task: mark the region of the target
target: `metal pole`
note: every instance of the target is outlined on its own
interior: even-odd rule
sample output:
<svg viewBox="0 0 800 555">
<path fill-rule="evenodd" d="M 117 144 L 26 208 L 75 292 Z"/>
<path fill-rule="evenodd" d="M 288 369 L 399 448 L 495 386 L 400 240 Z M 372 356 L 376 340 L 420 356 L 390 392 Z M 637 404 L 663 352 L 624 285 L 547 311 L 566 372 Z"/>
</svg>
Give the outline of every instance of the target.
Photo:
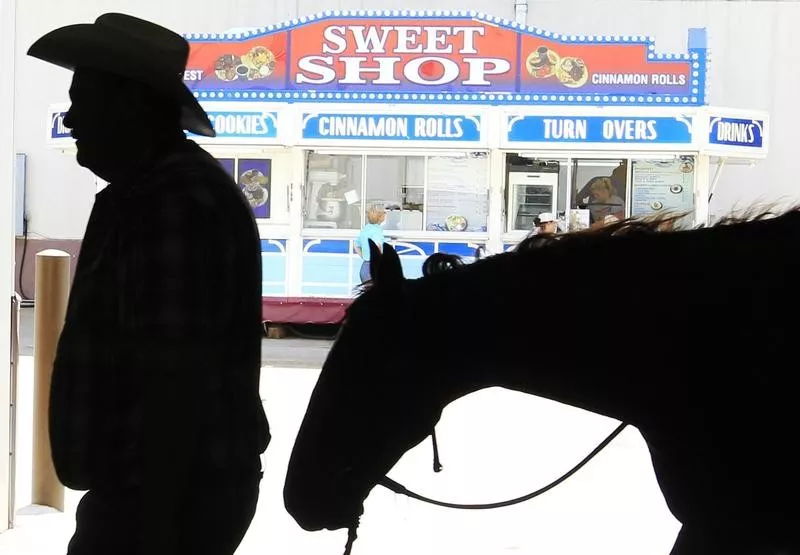
<svg viewBox="0 0 800 555">
<path fill-rule="evenodd" d="M 15 293 L 11 301 L 11 366 L 10 389 L 10 422 L 9 431 L 10 439 L 8 480 L 10 485 L 8 496 L 8 508 L 7 529 L 13 529 L 15 522 L 15 512 L 16 494 L 14 486 L 16 481 L 16 465 L 17 455 L 16 448 L 17 416 L 17 389 L 19 369 L 19 344 L 20 296 Z"/>
<path fill-rule="evenodd" d="M 724 166 L 725 166 L 726 158 L 720 157 L 717 162 L 717 166 L 711 183 L 708 198 L 709 203 L 712 199 L 714 194 L 723 170 Z"/>
<path fill-rule="evenodd" d="M 522 25 L 527 25 L 528 4 L 528 0 L 515 0 L 514 4 L 515 14 L 515 21 Z"/>
<path fill-rule="evenodd" d="M 35 281 L 34 338 L 34 422 L 32 503 L 53 508 L 60 511 L 64 511 L 64 487 L 57 478 L 53 463 L 50 445 L 48 415 L 51 380 L 57 344 L 64 322 L 70 285 L 70 254 L 57 250 L 44 250 L 36 254 Z"/>
<path fill-rule="evenodd" d="M 11 443 L 11 382 L 9 374 L 10 337 L 9 305 L 14 289 L 14 223 L 13 219 L 14 195 L 14 115 L 16 20 L 16 0 L 0 0 L 0 65 L 3 69 L 3 74 L 0 78 L 0 356 L 4 360 L 0 365 L 0 533 L 9 528 L 13 519 L 12 494 L 14 486 L 9 453 L 14 449 Z"/>
</svg>

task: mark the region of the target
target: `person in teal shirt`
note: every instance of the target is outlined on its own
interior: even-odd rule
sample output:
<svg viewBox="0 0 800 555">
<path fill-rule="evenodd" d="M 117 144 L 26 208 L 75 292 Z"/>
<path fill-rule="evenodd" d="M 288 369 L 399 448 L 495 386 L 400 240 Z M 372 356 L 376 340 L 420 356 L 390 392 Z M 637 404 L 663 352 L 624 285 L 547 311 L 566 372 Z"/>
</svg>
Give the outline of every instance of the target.
<svg viewBox="0 0 800 555">
<path fill-rule="evenodd" d="M 370 207 L 367 211 L 367 218 L 368 222 L 363 228 L 355 240 L 354 245 L 355 251 L 362 259 L 362 263 L 359 274 L 362 284 L 371 278 L 369 269 L 370 253 L 369 240 L 371 240 L 382 250 L 385 240 L 385 236 L 383 230 L 383 223 L 386 217 L 386 213 L 384 207 L 375 205 Z"/>
</svg>

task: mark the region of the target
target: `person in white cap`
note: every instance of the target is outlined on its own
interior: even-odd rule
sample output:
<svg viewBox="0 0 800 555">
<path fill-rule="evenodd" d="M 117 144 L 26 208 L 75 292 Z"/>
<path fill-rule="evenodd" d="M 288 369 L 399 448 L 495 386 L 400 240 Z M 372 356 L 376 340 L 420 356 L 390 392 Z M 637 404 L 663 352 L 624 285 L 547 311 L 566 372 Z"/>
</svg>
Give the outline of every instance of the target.
<svg viewBox="0 0 800 555">
<path fill-rule="evenodd" d="M 259 392 L 262 326 L 260 240 L 251 208 L 239 189 L 217 161 L 184 135 L 184 130 L 214 137 L 210 120 L 182 79 L 189 52 L 187 40 L 167 29 L 128 15 L 109 13 L 90 24 L 69 25 L 46 34 L 31 46 L 28 55 L 74 71 L 70 94 L 72 104 L 64 121 L 76 141 L 78 163 L 111 184 L 97 195 L 83 240 L 52 375 L 49 420 L 52 457 L 59 480 L 70 489 L 87 490 L 77 510 L 75 531 L 67 555 L 233 555 L 255 514 L 262 474 L 260 457 L 269 443 L 269 430 Z"/>
<path fill-rule="evenodd" d="M 536 227 L 535 234 L 554 234 L 558 232 L 558 222 L 552 213 L 548 212 L 540 213 L 535 219 Z"/>
</svg>

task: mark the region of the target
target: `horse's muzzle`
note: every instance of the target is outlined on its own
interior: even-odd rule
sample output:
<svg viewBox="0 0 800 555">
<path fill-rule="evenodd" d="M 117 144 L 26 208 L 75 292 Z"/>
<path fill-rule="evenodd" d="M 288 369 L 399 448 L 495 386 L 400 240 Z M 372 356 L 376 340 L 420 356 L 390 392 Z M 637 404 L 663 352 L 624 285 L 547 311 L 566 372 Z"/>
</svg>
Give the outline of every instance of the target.
<svg viewBox="0 0 800 555">
<path fill-rule="evenodd" d="M 363 513 L 363 500 L 358 495 L 354 495 L 354 491 L 346 486 L 350 469 L 345 469 L 339 479 L 334 479 L 323 482 L 317 479 L 310 479 L 306 476 L 288 474 L 284 490 L 284 502 L 286 510 L 305 531 L 316 531 L 324 529 L 335 530 L 350 527 Z"/>
</svg>

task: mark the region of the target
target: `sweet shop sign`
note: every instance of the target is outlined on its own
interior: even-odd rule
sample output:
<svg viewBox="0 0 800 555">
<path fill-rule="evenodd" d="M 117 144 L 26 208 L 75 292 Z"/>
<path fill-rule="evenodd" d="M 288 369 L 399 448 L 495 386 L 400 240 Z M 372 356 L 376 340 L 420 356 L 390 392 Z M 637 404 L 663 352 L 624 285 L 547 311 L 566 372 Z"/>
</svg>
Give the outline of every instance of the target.
<svg viewBox="0 0 800 555">
<path fill-rule="evenodd" d="M 656 51 L 652 40 L 643 36 L 563 35 L 472 12 L 414 11 L 378 12 L 365 10 L 356 12 L 330 12 L 263 28 L 229 34 L 188 34 L 191 50 L 184 81 L 201 99 L 362 102 L 412 102 L 457 103 L 697 106 L 705 104 L 706 70 L 705 30 L 690 29 L 687 52 L 666 55 Z"/>
</svg>

